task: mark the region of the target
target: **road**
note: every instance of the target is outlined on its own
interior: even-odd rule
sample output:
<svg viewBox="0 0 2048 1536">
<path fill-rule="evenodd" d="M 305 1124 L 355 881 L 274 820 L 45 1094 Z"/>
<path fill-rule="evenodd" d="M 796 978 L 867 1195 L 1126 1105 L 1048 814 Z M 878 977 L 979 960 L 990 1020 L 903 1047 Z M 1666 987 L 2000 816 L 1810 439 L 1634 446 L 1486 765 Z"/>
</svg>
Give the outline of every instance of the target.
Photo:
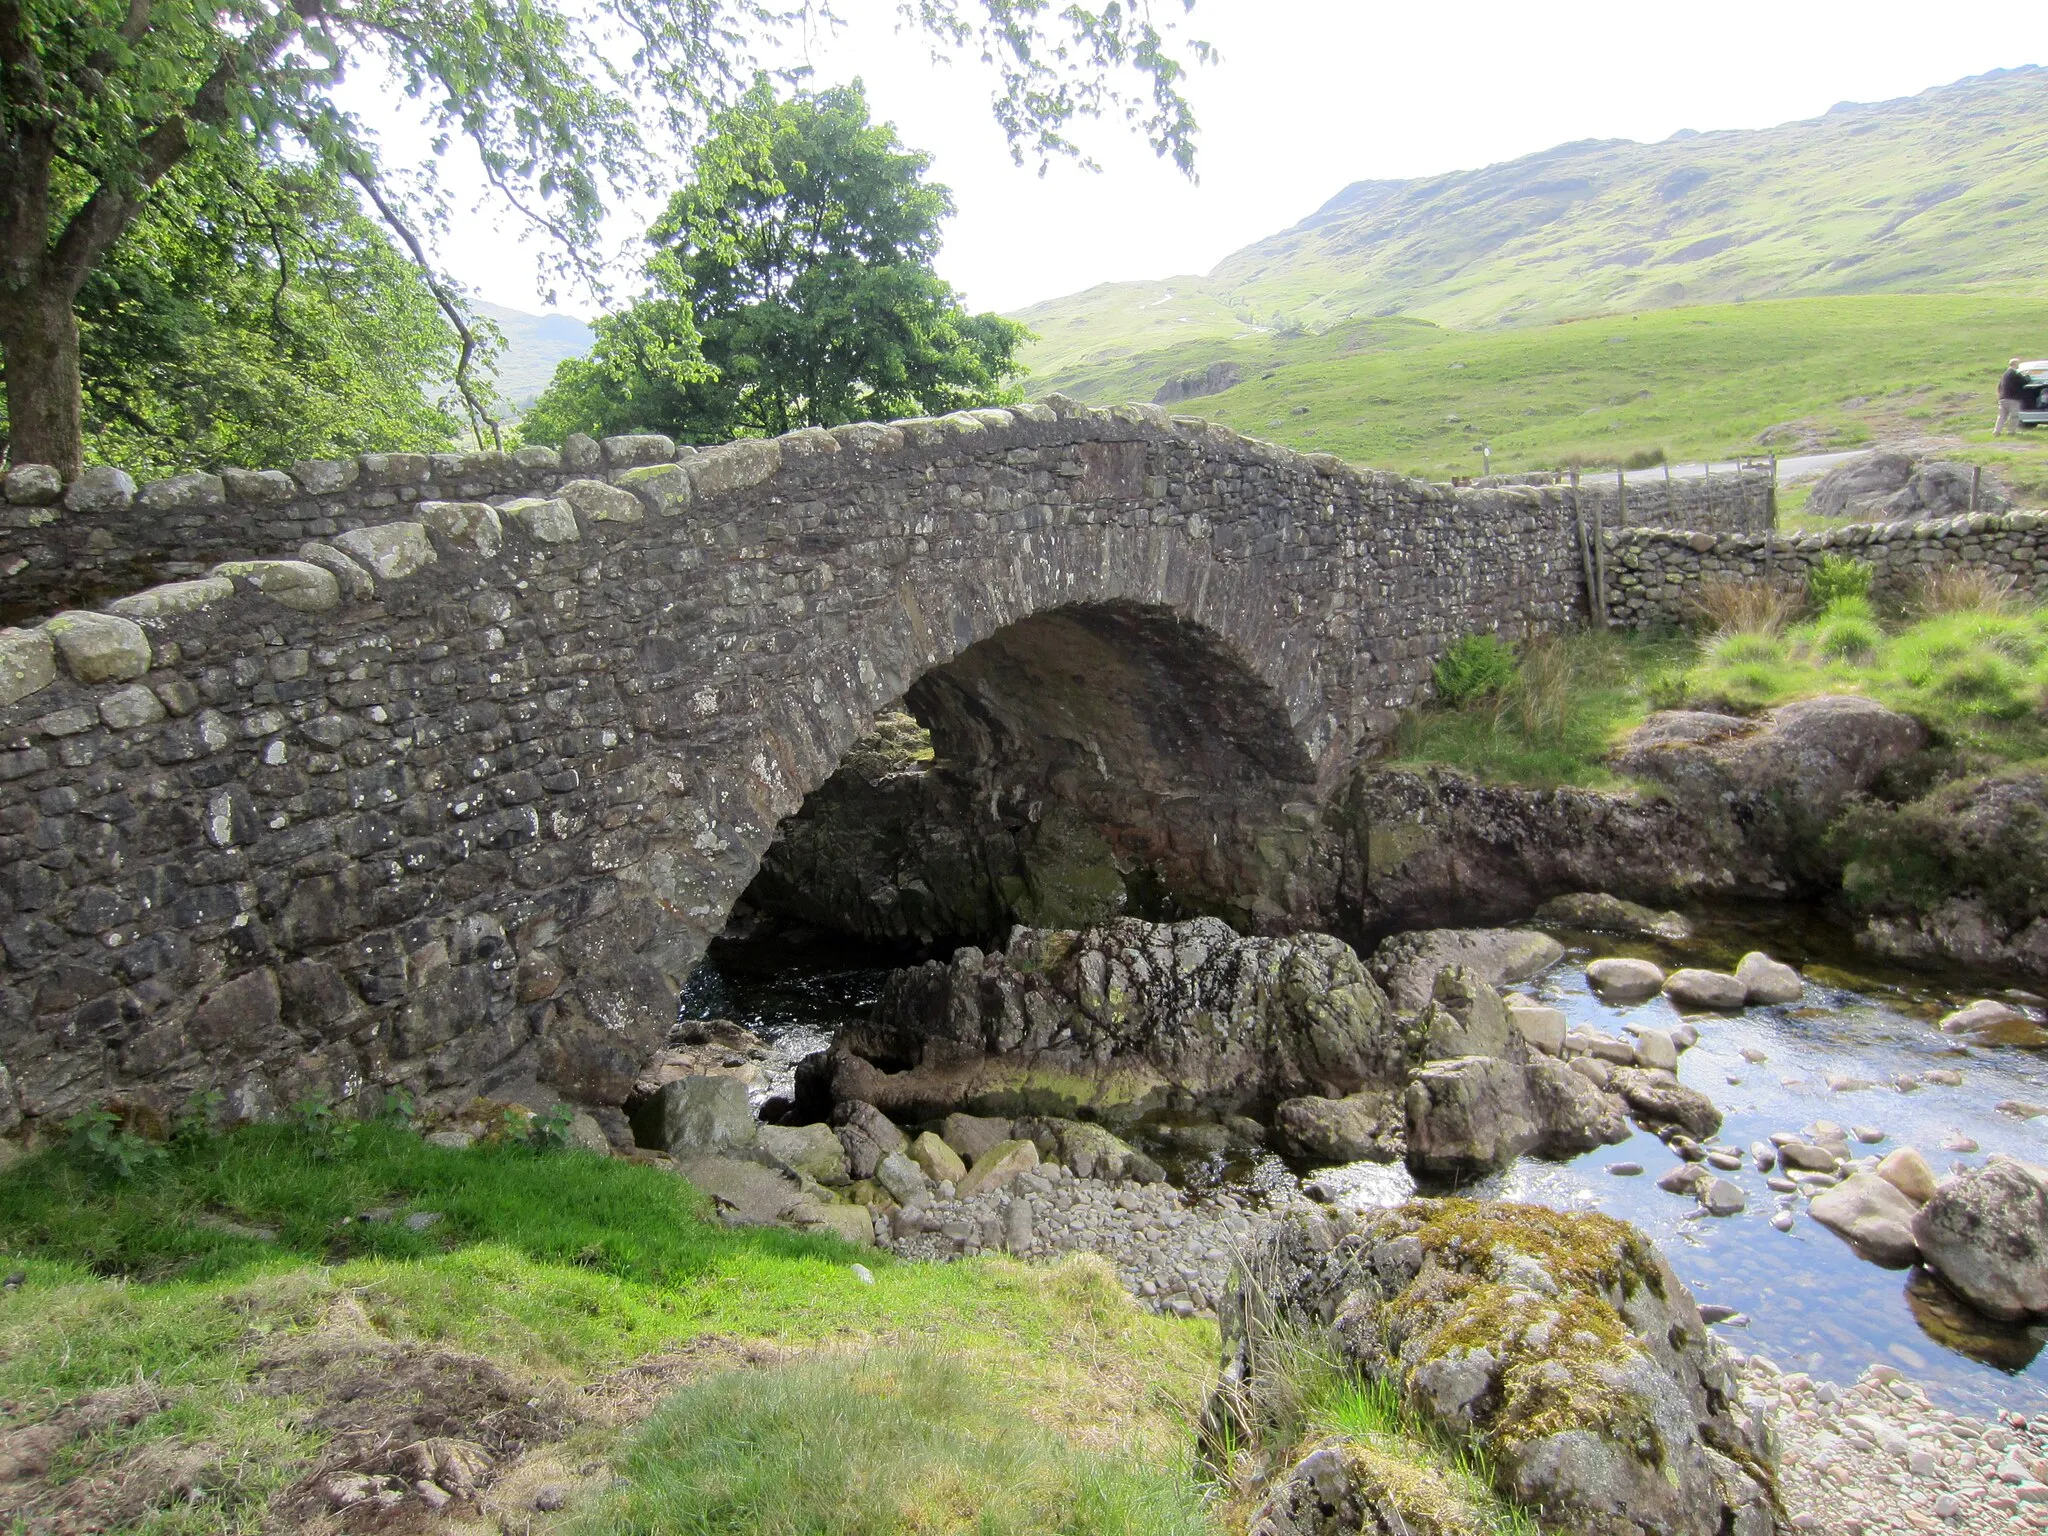
<svg viewBox="0 0 2048 1536">
<path fill-rule="evenodd" d="M 1842 462 L 1852 459 L 1870 450 L 1846 451 L 1785 457 L 1778 460 L 1778 477 L 1781 484 L 1816 478 Z M 1700 463 L 1670 465 L 1671 477 L 1675 479 L 1701 478 L 1707 471 L 1708 465 Z M 1626 481 L 1631 484 L 1650 481 L 1661 481 L 1664 477 L 1664 466 L 1654 466 L 1650 468 L 1626 472 Z M 1715 473 L 1733 473 L 1738 465 L 1733 461 L 1717 461 L 1710 466 Z M 1602 477 L 1590 472 L 1582 478 L 1590 480 Z"/>
</svg>

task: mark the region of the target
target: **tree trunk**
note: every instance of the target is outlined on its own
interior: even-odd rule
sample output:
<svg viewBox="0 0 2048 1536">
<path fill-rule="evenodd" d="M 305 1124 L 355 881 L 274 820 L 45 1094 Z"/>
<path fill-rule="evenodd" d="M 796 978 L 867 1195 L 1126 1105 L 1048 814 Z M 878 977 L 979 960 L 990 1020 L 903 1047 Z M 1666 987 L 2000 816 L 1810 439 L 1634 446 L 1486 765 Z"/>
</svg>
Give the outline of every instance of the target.
<svg viewBox="0 0 2048 1536">
<path fill-rule="evenodd" d="M 78 329 L 70 295 L 31 290 L 24 293 L 0 293 L 0 352 L 4 357 L 9 440 L 8 457 L 14 463 L 42 463 L 54 466 L 67 481 L 76 478 L 82 466 L 82 394 Z"/>
</svg>

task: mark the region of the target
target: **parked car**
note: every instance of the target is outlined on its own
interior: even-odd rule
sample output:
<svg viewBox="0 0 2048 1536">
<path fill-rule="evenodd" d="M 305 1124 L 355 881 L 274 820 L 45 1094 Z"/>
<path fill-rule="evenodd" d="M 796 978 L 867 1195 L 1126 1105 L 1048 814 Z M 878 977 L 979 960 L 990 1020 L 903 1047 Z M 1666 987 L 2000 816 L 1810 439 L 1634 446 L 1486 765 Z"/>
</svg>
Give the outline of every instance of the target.
<svg viewBox="0 0 2048 1536">
<path fill-rule="evenodd" d="M 2020 403 L 2019 423 L 2024 429 L 2048 423 L 2048 360 L 2022 361 L 2018 366 L 2027 384 Z"/>
</svg>

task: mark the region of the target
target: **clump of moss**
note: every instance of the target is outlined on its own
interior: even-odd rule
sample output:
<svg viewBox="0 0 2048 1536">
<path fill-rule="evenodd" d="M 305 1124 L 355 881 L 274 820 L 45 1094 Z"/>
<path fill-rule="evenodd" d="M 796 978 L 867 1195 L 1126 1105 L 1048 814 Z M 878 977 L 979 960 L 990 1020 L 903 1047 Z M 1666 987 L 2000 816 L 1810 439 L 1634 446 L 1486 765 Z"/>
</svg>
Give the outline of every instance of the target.
<svg viewBox="0 0 2048 1536">
<path fill-rule="evenodd" d="M 1662 1272 L 1653 1246 L 1639 1231 L 1623 1221 L 1595 1213 L 1563 1213 L 1537 1206 L 1454 1198 L 1411 1202 L 1410 1208 L 1423 1218 L 1415 1234 L 1427 1252 L 1492 1258 L 1511 1253 L 1535 1259 L 1548 1270 L 1561 1288 L 1599 1292 L 1613 1290 L 1624 1298 L 1645 1285 L 1661 1299 L 1664 1295 Z"/>
</svg>

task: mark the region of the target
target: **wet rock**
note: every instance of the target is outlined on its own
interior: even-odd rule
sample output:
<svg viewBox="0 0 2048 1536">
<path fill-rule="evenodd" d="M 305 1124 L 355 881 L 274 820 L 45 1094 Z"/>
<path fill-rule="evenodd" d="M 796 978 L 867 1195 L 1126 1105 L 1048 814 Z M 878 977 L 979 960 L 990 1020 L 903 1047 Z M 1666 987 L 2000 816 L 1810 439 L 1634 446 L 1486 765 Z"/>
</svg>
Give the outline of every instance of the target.
<svg viewBox="0 0 2048 1536">
<path fill-rule="evenodd" d="M 1931 1167 L 1915 1147 L 1898 1148 L 1880 1161 L 1875 1171 L 1876 1176 L 1891 1184 L 1917 1208 L 1929 1202 L 1937 1191 L 1937 1180 Z"/>
<path fill-rule="evenodd" d="M 1509 1023 L 1529 1048 L 1553 1056 L 1562 1053 L 1568 1026 L 1565 1014 L 1560 1009 L 1536 1004 L 1518 996 L 1504 997 Z"/>
<path fill-rule="evenodd" d="M 678 1161 L 691 1156 L 743 1154 L 755 1147 L 759 1130 L 743 1083 L 728 1077 L 687 1077 L 664 1084 L 657 1099 L 661 1144 Z"/>
<path fill-rule="evenodd" d="M 1739 1184 L 1725 1178 L 1709 1177 L 1699 1188 L 1699 1198 L 1703 1207 L 1711 1216 L 1723 1217 L 1738 1214 L 1746 1209 L 1746 1195 Z"/>
<path fill-rule="evenodd" d="M 1282 1102 L 1275 1111 L 1274 1126 L 1284 1148 L 1294 1156 L 1325 1164 L 1340 1164 L 1363 1160 L 1390 1162 L 1402 1158 L 1405 1152 L 1406 1109 L 1400 1096 L 1387 1089 L 1335 1099 L 1305 1096 Z"/>
<path fill-rule="evenodd" d="M 1958 1292 L 1993 1318 L 2011 1319 L 2048 1314 L 2048 1170 L 2001 1157 L 1946 1184 L 1912 1219 L 1912 1230 L 1925 1261 Z"/>
<path fill-rule="evenodd" d="M 1526 1065 L 1524 1081 L 1540 1135 L 1531 1148 L 1541 1156 L 1557 1158 L 1573 1156 L 1598 1146 L 1618 1144 L 1630 1137 L 1622 1099 L 1603 1091 L 1567 1063 L 1540 1057 Z"/>
<path fill-rule="evenodd" d="M 1800 1000 L 1804 993 L 1804 981 L 1792 966 L 1775 960 L 1759 951 L 1743 955 L 1734 972 L 1735 978 L 1745 987 L 1746 1001 L 1752 1005 L 1790 1004 Z"/>
<path fill-rule="evenodd" d="M 1690 1195 L 1698 1193 L 1713 1176 L 1699 1163 L 1682 1163 L 1659 1177 L 1656 1182 L 1659 1188 L 1674 1194 Z"/>
<path fill-rule="evenodd" d="M 1676 1276 L 1639 1233 L 1608 1218 L 1461 1200 L 1418 1200 L 1392 1211 L 1321 1213 L 1282 1221 L 1251 1263 L 1262 1284 L 1233 1289 L 1220 1310 L 1225 1344 L 1224 1386 L 1210 1402 L 1210 1422 L 1234 1422 L 1238 1403 L 1257 1400 L 1273 1355 L 1254 1346 L 1280 1329 L 1298 1330 L 1363 1378 L 1391 1380 L 1404 1404 L 1445 1435 L 1486 1445 L 1497 1490 L 1531 1507 L 1547 1528 L 1599 1536 L 1770 1536 L 1776 1450 L 1760 1421 L 1743 1414 L 1728 1358 Z"/>
<path fill-rule="evenodd" d="M 1666 976 L 1661 968 L 1646 960 L 1624 957 L 1609 957 L 1593 961 L 1587 967 L 1588 980 L 1596 994 L 1609 1003 L 1626 1003 L 1645 1000 L 1658 994 L 1665 986 Z"/>
<path fill-rule="evenodd" d="M 1844 1238 L 1861 1257 L 1889 1268 L 1905 1268 L 1917 1260 L 1920 1250 L 1912 1232 L 1917 1207 L 1890 1182 L 1871 1173 L 1856 1172 L 1836 1186 L 1815 1195 L 1808 1208 L 1813 1220 Z"/>
<path fill-rule="evenodd" d="M 1666 996 L 1682 1007 L 1730 1011 L 1742 1008 L 1748 1000 L 1748 988 L 1743 981 L 1730 974 L 1697 968 L 1682 968 L 1667 977 L 1663 990 Z"/>
<path fill-rule="evenodd" d="M 1435 929 L 1394 935 L 1382 941 L 1372 954 L 1370 970 L 1398 1012 L 1413 1015 L 1431 1001 L 1439 974 L 1450 967 L 1462 967 L 1491 987 L 1530 979 L 1563 957 L 1563 947 L 1544 933 L 1516 929 Z"/>
<path fill-rule="evenodd" d="M 1434 980 L 1430 1003 L 1419 1016 L 1416 1028 L 1422 1040 L 1421 1055 L 1424 1061 L 1474 1056 L 1499 1057 L 1520 1061 L 1527 1054 L 1523 1039 L 1510 1027 L 1507 1010 L 1498 992 L 1470 967 L 1455 965 L 1444 969 Z"/>
<path fill-rule="evenodd" d="M 1808 1143 L 1796 1140 L 1787 1140 L 1777 1147 L 1778 1160 L 1788 1172 L 1794 1170 L 1825 1173 L 1834 1173 L 1841 1159 L 1834 1151 Z"/>
<path fill-rule="evenodd" d="M 1580 893 L 1556 897 L 1543 904 L 1535 913 L 1538 921 L 1582 931 L 1616 934 L 1681 942 L 1691 938 L 1692 926 L 1682 914 L 1672 911 L 1659 912 L 1608 894 Z"/>
<path fill-rule="evenodd" d="M 1642 1068 L 1625 1068 L 1614 1071 L 1611 1083 L 1638 1119 L 1650 1126 L 1675 1126 L 1702 1139 L 1718 1132 L 1723 1118 L 1707 1096 L 1677 1082 L 1673 1077 Z"/>
<path fill-rule="evenodd" d="M 2027 1043 L 2026 1038 L 2038 1033 L 2037 1026 L 2022 1012 L 1995 999 L 1979 999 L 1944 1016 L 1938 1026 L 1944 1034 L 1974 1037 L 1986 1044 L 2009 1042 L 1999 1037 L 2018 1034 L 2024 1038 L 2009 1043 Z"/>
<path fill-rule="evenodd" d="M 1469 1057 L 1426 1064 L 1411 1077 L 1406 1093 L 1406 1161 L 1411 1171 L 1421 1178 L 1469 1178 L 1501 1168 L 1534 1147 L 1542 1134 L 1528 1090 L 1525 1070 L 1520 1064 L 1491 1057 Z"/>
<path fill-rule="evenodd" d="M 1646 1068 L 1675 1072 L 1678 1062 L 1678 1049 L 1671 1035 L 1665 1030 L 1649 1027 L 1634 1027 L 1630 1032 L 1635 1040 L 1634 1054 L 1636 1064 Z"/>
<path fill-rule="evenodd" d="M 1342 1097 L 1369 1087 L 1394 1087 L 1407 1071 L 1408 1040 L 1386 999 L 1349 946 L 1324 934 L 1243 938 L 1214 918 L 1167 925 L 1121 919 L 1078 933 L 1017 927 L 1001 954 L 963 948 L 948 966 L 935 963 L 894 973 L 870 1018 L 848 1026 L 835 1041 L 829 1067 L 833 1097 L 861 1099 L 910 1117 L 958 1110 L 1131 1120 L 1173 1101 L 1219 1115 L 1303 1095 Z M 873 1060 L 911 1062 L 901 1072 L 884 1072 Z"/>
</svg>

